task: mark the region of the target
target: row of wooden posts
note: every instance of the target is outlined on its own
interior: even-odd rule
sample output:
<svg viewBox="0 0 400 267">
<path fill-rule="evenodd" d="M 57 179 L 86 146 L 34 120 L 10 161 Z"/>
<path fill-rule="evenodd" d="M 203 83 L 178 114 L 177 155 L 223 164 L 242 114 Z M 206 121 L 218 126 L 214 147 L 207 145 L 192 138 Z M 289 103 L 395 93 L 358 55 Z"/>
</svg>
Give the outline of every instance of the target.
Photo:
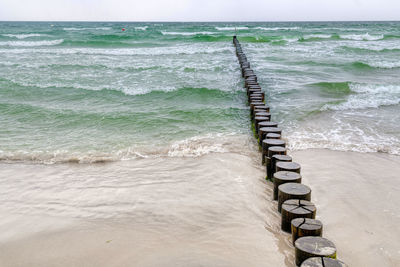
<svg viewBox="0 0 400 267">
<path fill-rule="evenodd" d="M 266 98 L 265 94 L 258 82 L 257 76 L 251 68 L 246 56 L 236 36 L 233 36 L 233 42 L 236 48 L 236 54 L 238 58 L 245 83 L 250 109 L 250 113 L 252 125 L 262 153 L 261 163 L 266 165 L 266 179 L 273 182 L 273 200 L 277 201 L 277 209 L 281 214 L 281 230 L 292 234 L 292 240 L 295 250 L 296 265 L 303 267 L 313 267 L 347 266 L 343 262 L 336 259 L 336 248 L 333 242 L 327 239 L 322 237 L 323 227 L 321 221 L 315 219 L 316 213 L 316 207 L 311 201 L 311 189 L 307 186 L 301 183 L 301 165 L 292 161 L 292 157 L 287 155 L 286 142 L 281 139 L 282 130 L 279 128 L 277 123 L 271 121 L 270 107 L 265 104 Z"/>
</svg>

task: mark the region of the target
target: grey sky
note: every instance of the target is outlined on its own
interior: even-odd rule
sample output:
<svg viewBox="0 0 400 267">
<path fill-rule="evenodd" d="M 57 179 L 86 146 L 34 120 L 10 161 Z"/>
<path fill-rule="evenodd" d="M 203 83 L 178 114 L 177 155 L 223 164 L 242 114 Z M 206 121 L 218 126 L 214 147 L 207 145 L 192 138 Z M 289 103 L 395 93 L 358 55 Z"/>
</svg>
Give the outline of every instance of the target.
<svg viewBox="0 0 400 267">
<path fill-rule="evenodd" d="M 400 0 L 172 0 L 168 1 L 156 0 L 0 0 L 0 20 L 48 20 L 109 21 L 291 21 L 304 20 L 308 21 L 317 20 L 400 20 Z"/>
</svg>

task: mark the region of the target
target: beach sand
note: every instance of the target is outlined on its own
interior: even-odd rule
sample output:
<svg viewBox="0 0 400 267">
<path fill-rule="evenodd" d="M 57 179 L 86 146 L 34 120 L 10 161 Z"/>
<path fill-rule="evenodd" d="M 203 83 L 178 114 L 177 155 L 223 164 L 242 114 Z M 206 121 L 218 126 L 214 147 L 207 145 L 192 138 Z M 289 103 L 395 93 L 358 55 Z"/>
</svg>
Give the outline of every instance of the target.
<svg viewBox="0 0 400 267">
<path fill-rule="evenodd" d="M 2 219 L 0 227 L 0 266 L 268 266 L 290 266 L 293 259 L 293 252 L 286 237 L 281 235 L 279 227 L 279 216 L 272 211 L 275 205 L 269 199 L 272 187 L 264 182 L 264 169 L 260 166 L 258 152 L 253 156 L 225 153 L 215 153 L 195 158 L 155 158 L 99 164 L 64 164 L 46 165 L 24 164 L 1 164 L 0 170 L 2 198 L 0 209 Z"/>
<path fill-rule="evenodd" d="M 276 210 L 276 202 L 271 200 L 272 186 L 263 180 L 265 173 L 259 162 L 259 154 L 255 152 L 249 156 L 230 153 L 215 153 L 196 158 L 162 158 L 125 161 L 103 164 L 69 164 L 41 165 L 16 163 L 0 165 L 1 190 L 2 194 L 0 208 L 2 218 L 0 226 L 0 266 L 294 266 L 294 253 L 290 236 L 280 230 L 280 216 Z M 317 206 L 317 216 L 324 224 L 324 236 L 332 240 L 338 248 L 338 257 L 351 266 L 398 266 L 400 262 L 400 215 L 398 190 L 399 186 L 400 157 L 383 154 L 365 154 L 324 150 L 304 150 L 291 153 L 295 161 L 302 164 L 303 182 L 312 188 L 312 198 Z"/>
<path fill-rule="evenodd" d="M 400 157 L 381 153 L 367 153 L 341 152 L 325 150 L 306 150 L 291 153 L 293 157 L 302 167 L 303 183 L 309 185 L 312 190 L 312 200 L 317 206 L 317 218 L 324 223 L 324 236 L 331 240 L 337 245 L 337 256 L 350 266 L 400 266 L 400 186 Z"/>
</svg>

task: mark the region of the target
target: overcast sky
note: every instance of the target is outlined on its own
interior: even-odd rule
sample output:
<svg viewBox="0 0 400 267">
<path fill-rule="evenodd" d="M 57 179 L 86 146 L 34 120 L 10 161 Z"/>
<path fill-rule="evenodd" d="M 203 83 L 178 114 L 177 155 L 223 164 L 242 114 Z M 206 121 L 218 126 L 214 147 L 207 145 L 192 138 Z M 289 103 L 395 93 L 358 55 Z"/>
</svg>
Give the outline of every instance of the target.
<svg viewBox="0 0 400 267">
<path fill-rule="evenodd" d="M 296 21 L 301 20 L 305 21 L 344 20 L 400 20 L 400 0 L 164 0 L 40 0 L 0 0 L 0 20 L 34 20 L 67 21 L 71 20 L 86 21 Z"/>
</svg>

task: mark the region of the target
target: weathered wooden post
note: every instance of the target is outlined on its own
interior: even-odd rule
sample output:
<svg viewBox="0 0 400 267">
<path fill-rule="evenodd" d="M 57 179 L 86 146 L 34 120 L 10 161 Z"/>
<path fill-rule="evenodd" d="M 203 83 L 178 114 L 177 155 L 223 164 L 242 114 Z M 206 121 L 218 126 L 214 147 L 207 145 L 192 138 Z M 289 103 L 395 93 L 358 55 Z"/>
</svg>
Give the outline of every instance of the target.
<svg viewBox="0 0 400 267">
<path fill-rule="evenodd" d="M 281 137 L 281 135 L 276 133 L 269 133 L 266 135 L 266 139 L 280 139 Z"/>
<path fill-rule="evenodd" d="M 294 246 L 296 240 L 301 237 L 308 236 L 322 236 L 323 228 L 322 222 L 318 220 L 315 219 L 303 218 L 292 219 L 291 223 L 292 241 L 292 242 Z"/>
<path fill-rule="evenodd" d="M 259 113 L 257 113 L 256 115 L 255 113 L 254 122 L 254 126 L 256 134 L 258 135 L 259 123 L 265 121 L 269 121 L 270 119 L 270 115 L 269 117 L 267 113 L 264 113 L 267 115 L 263 115 Z"/>
<path fill-rule="evenodd" d="M 268 179 L 272 179 L 274 174 L 276 170 L 276 163 L 279 162 L 292 162 L 292 157 L 288 155 L 273 155 L 275 156 L 271 157 L 269 163 L 267 161 L 266 167 L 267 175 Z M 275 139 L 277 139 L 276 137 Z"/>
<path fill-rule="evenodd" d="M 311 257 L 313 258 L 309 258 L 302 263 L 300 267 L 347 267 L 347 265 L 343 262 L 339 260 L 325 257 Z"/>
<path fill-rule="evenodd" d="M 266 163 L 265 162 L 265 156 L 267 155 L 268 149 L 269 147 L 276 146 L 286 147 L 286 142 L 280 139 L 264 139 L 262 142 L 262 164 Z M 263 128 L 260 128 L 260 132 L 262 130 Z"/>
<path fill-rule="evenodd" d="M 276 164 L 276 171 L 291 171 L 295 172 L 300 173 L 301 169 L 301 165 L 295 162 L 279 162 L 277 163 Z"/>
<path fill-rule="evenodd" d="M 258 133 L 258 137 L 260 145 L 261 145 L 264 139 L 266 139 L 266 135 L 269 133 L 281 134 L 282 132 L 281 128 L 276 127 L 272 126 L 274 127 L 260 127 Z"/>
<path fill-rule="evenodd" d="M 278 188 L 278 211 L 281 212 L 281 209 L 282 205 L 286 200 L 293 199 L 305 200 L 310 201 L 311 199 L 311 189 L 307 186 L 303 184 L 297 183 L 283 183 L 285 184 L 281 184 Z"/>
<path fill-rule="evenodd" d="M 280 172 L 275 172 L 273 175 L 274 190 L 272 191 L 274 192 L 273 197 L 274 200 L 278 200 L 278 188 L 281 184 L 288 183 L 301 183 L 301 180 L 302 178 L 300 174 L 295 172 L 285 171 L 278 171 Z"/>
<path fill-rule="evenodd" d="M 314 257 L 328 257 L 336 260 L 336 247 L 332 241 L 322 237 L 308 236 L 306 237 L 301 237 L 295 241 L 295 251 L 296 265 L 300 266 L 303 262 L 309 258 Z"/>
<path fill-rule="evenodd" d="M 278 127 L 278 123 L 269 121 L 265 121 L 267 122 L 260 122 L 259 125 L 260 128 L 265 127 Z"/>
<path fill-rule="evenodd" d="M 308 218 L 315 219 L 316 212 L 316 208 L 314 204 L 309 201 L 305 200 L 293 199 L 289 199 L 284 202 L 281 208 L 281 228 L 283 231 L 290 232 L 291 230 L 291 222 L 293 219 L 300 218 Z"/>
</svg>

